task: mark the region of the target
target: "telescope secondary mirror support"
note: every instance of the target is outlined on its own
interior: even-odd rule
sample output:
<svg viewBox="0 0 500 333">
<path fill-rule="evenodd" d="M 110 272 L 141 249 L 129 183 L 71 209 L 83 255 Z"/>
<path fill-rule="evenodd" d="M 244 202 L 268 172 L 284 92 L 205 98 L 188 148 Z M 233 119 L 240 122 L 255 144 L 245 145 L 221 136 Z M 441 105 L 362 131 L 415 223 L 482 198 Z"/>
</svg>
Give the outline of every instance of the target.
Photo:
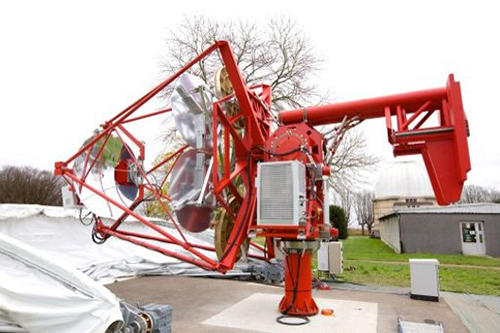
<svg viewBox="0 0 500 333">
<path fill-rule="evenodd" d="M 93 213 L 94 224 L 92 234 L 93 240 L 99 244 L 113 236 L 209 270 L 224 273 L 231 269 L 241 255 L 242 245 L 249 243 L 256 252 L 249 252 L 248 257 L 268 261 L 276 257 L 275 244 L 281 242 L 285 257 L 285 295 L 280 304 L 280 311 L 289 315 L 311 315 L 318 312 L 311 293 L 311 260 L 319 241 L 338 237 L 338 230 L 330 226 L 328 215 L 328 185 L 332 160 L 345 131 L 361 121 L 373 118 L 385 118 L 389 142 L 396 156 L 414 154 L 422 154 L 438 203 L 444 205 L 458 201 L 470 167 L 468 144 L 468 126 L 463 107 L 459 84 L 451 74 L 445 87 L 369 99 L 282 111 L 278 118 L 271 112 L 272 91 L 269 85 L 247 86 L 228 42 L 219 40 L 137 101 L 101 125 L 100 129 L 71 157 L 55 164 L 55 174 L 63 177 L 81 202 Z M 158 121 L 173 108 L 169 106 L 153 112 L 140 112 L 142 106 L 166 88 L 178 83 L 189 69 L 217 52 L 225 69 L 217 75 L 224 78 L 224 95 L 211 100 L 180 90 L 178 101 L 184 101 L 187 111 L 179 116 L 205 114 L 206 126 L 192 140 L 149 166 L 145 166 L 145 144 L 134 136 L 129 124 L 156 117 Z M 209 161 L 201 192 L 188 202 L 190 208 L 199 211 L 201 218 L 207 215 L 198 206 L 200 201 L 211 200 L 206 208 L 209 215 L 212 208 L 224 211 L 224 219 L 229 228 L 224 236 L 224 245 L 215 253 L 215 247 L 189 242 L 172 208 L 169 190 L 172 170 L 183 154 L 195 148 L 197 163 L 189 172 L 202 172 Z M 174 230 L 161 227 L 136 211 L 145 202 L 154 203 L 163 216 L 174 226 Z M 130 216 L 155 232 L 149 235 L 123 229 L 122 223 Z M 195 231 L 206 228 L 187 218 L 184 225 Z M 186 179 L 196 179 L 194 189 L 198 190 L 202 177 L 186 173 Z M 265 237 L 265 246 L 250 241 L 253 236 Z M 314 126 L 333 125 L 326 133 L 322 133 Z M 180 251 L 165 248 L 162 244 L 176 245 Z M 185 128 L 197 128 L 188 121 L 181 124 Z M 201 145 L 207 158 L 198 151 Z"/>
</svg>

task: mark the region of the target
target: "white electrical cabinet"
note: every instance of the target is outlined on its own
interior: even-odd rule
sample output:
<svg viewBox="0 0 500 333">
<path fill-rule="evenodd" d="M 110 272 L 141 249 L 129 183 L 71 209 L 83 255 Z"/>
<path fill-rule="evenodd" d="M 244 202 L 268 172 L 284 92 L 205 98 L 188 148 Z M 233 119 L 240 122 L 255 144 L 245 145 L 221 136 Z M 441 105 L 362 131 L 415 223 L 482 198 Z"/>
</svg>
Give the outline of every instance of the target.
<svg viewBox="0 0 500 333">
<path fill-rule="evenodd" d="M 257 187 L 257 225 L 291 225 L 296 226 L 301 224 L 305 224 L 306 204 L 305 194 L 306 190 L 305 165 L 297 161 L 285 161 L 283 162 L 264 162 L 258 164 L 256 185 Z"/>
<path fill-rule="evenodd" d="M 438 267 L 439 263 L 437 259 L 409 259 L 410 264 L 411 286 L 411 298 L 416 299 L 434 301 L 439 301 L 439 274 Z"/>
<path fill-rule="evenodd" d="M 321 271 L 328 272 L 331 274 L 338 275 L 342 274 L 343 270 L 343 246 L 342 242 L 321 242 L 320 247 L 317 254 L 318 256 L 318 270 Z"/>
</svg>

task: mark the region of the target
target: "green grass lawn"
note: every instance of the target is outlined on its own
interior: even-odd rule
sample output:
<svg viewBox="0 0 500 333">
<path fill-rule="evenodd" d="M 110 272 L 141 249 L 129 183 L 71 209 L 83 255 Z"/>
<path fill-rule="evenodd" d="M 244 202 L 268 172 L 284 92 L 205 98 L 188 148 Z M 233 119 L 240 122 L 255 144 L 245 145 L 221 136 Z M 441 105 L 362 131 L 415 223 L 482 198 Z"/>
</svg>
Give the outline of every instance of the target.
<svg viewBox="0 0 500 333">
<path fill-rule="evenodd" d="M 408 258 L 436 258 L 442 264 L 481 266 L 472 268 L 456 266 L 452 267 L 440 265 L 439 269 L 441 290 L 468 293 L 498 295 L 500 286 L 500 271 L 494 268 L 500 266 L 500 258 L 453 255 L 440 255 L 420 253 L 416 254 L 397 254 L 380 240 L 366 237 L 351 237 L 344 241 L 344 272 L 340 278 L 347 282 L 366 284 L 387 285 L 406 287 L 410 287 L 410 279 Z"/>
<path fill-rule="evenodd" d="M 447 255 L 420 253 L 407 254 L 407 253 L 400 254 L 396 253 L 388 246 L 379 239 L 374 239 L 366 237 L 353 236 L 343 241 L 344 247 L 344 259 L 379 261 L 397 261 L 408 262 L 408 259 L 413 258 L 434 258 L 438 259 L 440 263 L 445 264 L 483 266 L 500 267 L 500 259 L 496 258 L 479 256 Z"/>
<path fill-rule="evenodd" d="M 338 278 L 346 282 L 365 284 L 393 286 L 410 287 L 410 274 L 408 260 L 412 258 L 437 258 L 441 264 L 439 268 L 441 290 L 465 293 L 499 295 L 500 283 L 500 270 L 496 269 L 500 266 L 500 259 L 489 257 L 454 255 L 444 255 L 423 253 L 407 254 L 400 254 L 396 253 L 379 239 L 373 239 L 361 236 L 351 236 L 343 241 L 344 247 L 344 273 Z M 263 245 L 265 238 L 259 237 L 253 240 Z M 313 256 L 313 271 L 317 266 L 317 257 Z"/>
</svg>

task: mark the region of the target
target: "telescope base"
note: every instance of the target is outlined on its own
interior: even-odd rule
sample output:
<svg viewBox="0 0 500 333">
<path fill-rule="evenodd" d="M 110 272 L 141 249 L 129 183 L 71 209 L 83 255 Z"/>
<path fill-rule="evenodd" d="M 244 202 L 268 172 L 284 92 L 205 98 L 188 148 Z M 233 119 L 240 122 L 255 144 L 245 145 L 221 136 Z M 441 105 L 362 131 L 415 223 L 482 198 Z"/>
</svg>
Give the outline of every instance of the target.
<svg viewBox="0 0 500 333">
<path fill-rule="evenodd" d="M 318 308 L 312 296 L 312 251 L 308 249 L 303 252 L 294 251 L 285 253 L 285 293 L 279 305 L 279 311 L 284 314 L 288 315 L 305 316 L 311 316 L 318 313 Z"/>
</svg>

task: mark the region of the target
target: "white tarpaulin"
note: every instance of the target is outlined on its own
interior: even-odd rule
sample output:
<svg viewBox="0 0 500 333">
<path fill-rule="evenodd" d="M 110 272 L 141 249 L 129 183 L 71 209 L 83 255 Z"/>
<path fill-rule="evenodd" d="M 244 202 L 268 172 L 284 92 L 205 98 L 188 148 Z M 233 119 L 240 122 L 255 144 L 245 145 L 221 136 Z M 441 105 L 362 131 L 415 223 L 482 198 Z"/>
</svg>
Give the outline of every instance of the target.
<svg viewBox="0 0 500 333">
<path fill-rule="evenodd" d="M 92 241 L 91 236 L 92 226 L 83 225 L 78 218 L 78 211 L 65 209 L 61 207 L 53 207 L 34 205 L 22 205 L 0 204 L 0 232 L 34 247 L 50 256 L 54 261 L 66 263 L 102 283 L 110 283 L 120 278 L 132 277 L 148 274 L 164 274 L 173 275 L 182 274 L 196 275 L 219 274 L 209 272 L 192 265 L 125 241 L 112 237 L 103 244 L 97 244 Z M 194 243 L 211 246 L 213 241 L 213 231 L 209 230 L 201 233 L 195 234 L 185 233 L 187 239 Z M 122 224 L 125 230 L 158 236 L 154 231 L 135 221 L 127 221 Z M 161 243 L 157 243 L 166 248 L 188 255 L 189 253 L 176 245 Z M 172 226 L 164 225 L 165 229 L 172 234 L 179 237 L 177 232 Z M 206 251 L 200 251 L 208 256 L 215 259 L 215 253 Z"/>
<path fill-rule="evenodd" d="M 111 324 L 123 321 L 117 298 L 108 290 L 85 275 L 62 263 L 53 261 L 46 253 L 0 233 L 0 332 L 23 332 L 27 331 L 32 333 L 43 332 L 60 333 L 77 332 L 104 332 Z"/>
<path fill-rule="evenodd" d="M 91 238 L 92 226 L 82 224 L 78 216 L 80 211 L 48 206 L 0 204 L 0 268 L 0 327 L 5 328 L 4 332 L 13 332 L 20 329 L 8 324 L 21 324 L 31 332 L 97 332 L 120 316 L 115 297 L 98 283 L 110 283 L 120 279 L 150 274 L 183 275 L 222 275 L 216 272 L 208 272 L 198 267 L 119 239 L 112 237 L 103 244 L 95 244 Z M 186 238 L 193 243 L 205 245 L 213 245 L 213 230 L 207 230 L 196 234 L 185 233 Z M 122 224 L 127 231 L 158 236 L 155 232 L 136 221 L 127 221 Z M 188 252 L 172 244 L 156 243 L 166 248 L 188 255 Z M 232 271 L 227 273 L 226 276 L 251 274 L 237 267 Z M 175 236 L 180 237 L 174 227 L 164 223 L 162 227 Z M 201 251 L 215 260 L 215 252 Z M 72 320 L 75 326 L 64 326 Z"/>
</svg>

